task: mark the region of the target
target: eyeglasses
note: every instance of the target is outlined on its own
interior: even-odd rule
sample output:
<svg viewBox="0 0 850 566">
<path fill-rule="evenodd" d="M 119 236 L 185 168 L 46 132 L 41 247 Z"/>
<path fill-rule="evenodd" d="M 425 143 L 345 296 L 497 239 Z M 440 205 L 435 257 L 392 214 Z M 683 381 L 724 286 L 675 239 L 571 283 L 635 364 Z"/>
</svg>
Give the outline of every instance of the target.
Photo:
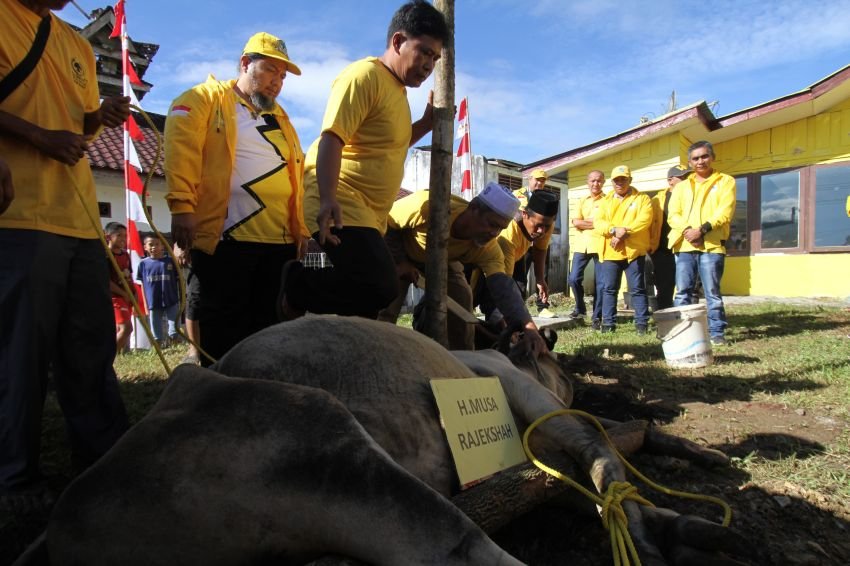
<svg viewBox="0 0 850 566">
<path fill-rule="evenodd" d="M 690 160 L 695 161 L 706 160 L 710 158 L 710 154 L 706 153 L 707 154 L 695 155 L 691 156 Z"/>
</svg>

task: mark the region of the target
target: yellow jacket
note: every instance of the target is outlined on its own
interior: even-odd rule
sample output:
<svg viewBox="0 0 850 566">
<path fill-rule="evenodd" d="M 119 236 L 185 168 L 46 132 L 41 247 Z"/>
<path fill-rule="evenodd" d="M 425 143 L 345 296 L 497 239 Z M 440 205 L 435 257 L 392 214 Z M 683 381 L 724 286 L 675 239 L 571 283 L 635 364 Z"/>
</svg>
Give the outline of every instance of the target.
<svg viewBox="0 0 850 566">
<path fill-rule="evenodd" d="M 653 253 L 658 249 L 660 245 L 667 246 L 667 242 L 660 243 L 664 225 L 664 219 L 663 215 L 666 196 L 670 191 L 669 187 L 657 191 L 659 192 L 651 198 L 651 202 L 653 209 L 653 217 L 650 229 L 650 243 L 649 252 Z"/>
<path fill-rule="evenodd" d="M 166 199 L 172 214 L 191 213 L 196 214 L 196 235 L 194 247 L 207 253 L 213 253 L 221 236 L 230 197 L 230 181 L 235 158 L 237 128 L 235 107 L 237 94 L 232 90 L 236 80 L 221 82 L 210 75 L 206 82 L 199 84 L 180 95 L 172 102 L 165 128 L 165 156 L 164 167 L 168 189 Z M 288 204 L 289 214 L 289 231 L 300 245 L 300 240 L 309 237 L 303 217 L 303 178 L 304 156 L 296 133 L 283 109 L 277 103 L 273 112 L 290 147 L 289 175 L 292 191 Z"/>
<path fill-rule="evenodd" d="M 675 252 L 701 251 L 726 254 L 725 245 L 730 233 L 730 225 L 736 208 L 736 185 L 733 177 L 715 171 L 709 178 L 698 184 L 695 173 L 678 183 L 673 190 L 668 209 L 668 223 L 671 229 L 668 239 L 669 247 Z M 705 224 L 710 225 L 710 230 L 704 234 L 702 246 L 695 247 L 684 238 L 684 230 L 688 228 L 699 228 Z"/>
<path fill-rule="evenodd" d="M 600 261 L 611 260 L 616 261 L 625 259 L 631 261 L 647 253 L 650 246 L 650 230 L 653 214 L 650 198 L 645 194 L 639 192 L 634 187 L 630 187 L 629 193 L 622 199 L 618 198 L 615 191 L 611 191 L 601 200 L 597 215 L 594 219 L 594 233 L 601 237 L 596 249 Z M 611 228 L 622 227 L 628 229 L 628 234 L 625 240 L 625 249 L 621 251 L 616 250 L 609 244 L 612 237 Z"/>
</svg>

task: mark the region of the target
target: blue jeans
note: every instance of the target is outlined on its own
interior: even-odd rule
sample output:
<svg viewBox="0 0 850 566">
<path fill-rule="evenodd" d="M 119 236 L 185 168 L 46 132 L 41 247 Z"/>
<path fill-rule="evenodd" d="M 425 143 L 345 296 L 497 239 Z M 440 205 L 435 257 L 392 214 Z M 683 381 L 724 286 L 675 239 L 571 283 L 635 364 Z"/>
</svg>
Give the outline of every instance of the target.
<svg viewBox="0 0 850 566">
<path fill-rule="evenodd" d="M 178 334 L 179 324 L 178 316 L 179 312 L 179 303 L 166 307 L 151 309 L 149 315 L 149 319 L 152 331 L 154 336 L 157 341 L 162 342 L 167 338 L 176 338 Z M 165 325 L 163 318 L 167 323 L 167 334 L 164 333 Z"/>
<path fill-rule="evenodd" d="M 573 256 L 572 265 L 568 282 L 574 298 L 576 302 L 575 312 L 586 316 L 586 307 L 584 301 L 584 288 L 583 284 L 584 272 L 591 259 L 594 263 L 594 273 L 596 274 L 599 266 L 598 259 L 598 254 L 590 253 L 575 252 Z M 597 320 L 602 318 L 602 304 L 599 298 L 599 278 L 595 275 L 593 306 L 593 313 L 592 320 Z"/>
<path fill-rule="evenodd" d="M 635 325 L 647 325 L 649 317 L 649 312 L 644 279 L 645 256 L 641 256 L 631 261 L 625 260 L 599 262 L 597 266 L 597 279 L 602 301 L 602 321 L 604 326 L 615 326 L 617 318 L 617 302 L 622 274 L 625 273 L 632 304 L 635 313 L 634 318 Z"/>
<path fill-rule="evenodd" d="M 694 252 L 681 252 L 676 254 L 676 284 L 677 290 L 674 301 L 675 307 L 698 303 L 696 292 L 697 275 L 701 281 L 706 299 L 708 314 L 709 332 L 712 337 L 723 337 L 727 326 L 726 315 L 720 288 L 720 282 L 724 271 L 725 259 L 724 253 Z"/>
</svg>

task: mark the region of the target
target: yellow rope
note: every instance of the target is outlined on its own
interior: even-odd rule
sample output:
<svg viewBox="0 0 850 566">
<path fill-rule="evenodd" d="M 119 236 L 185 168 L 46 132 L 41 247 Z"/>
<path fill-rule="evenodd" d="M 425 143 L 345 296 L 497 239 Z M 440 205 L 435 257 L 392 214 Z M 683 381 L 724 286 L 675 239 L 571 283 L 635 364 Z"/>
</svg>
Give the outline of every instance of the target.
<svg viewBox="0 0 850 566">
<path fill-rule="evenodd" d="M 568 484 L 589 498 L 601 508 L 601 516 L 604 528 L 609 529 L 615 566 L 629 566 L 631 557 L 636 566 L 641 564 L 629 532 L 627 518 L 622 506 L 623 500 L 631 500 L 643 505 L 653 506 L 651 502 L 638 495 L 636 487 L 627 482 L 611 482 L 603 496 L 593 493 L 567 476 L 539 461 L 532 452 L 529 446 L 529 439 L 532 431 L 544 422 L 556 416 L 567 415 L 579 416 L 590 422 L 601 434 L 605 441 L 629 471 L 655 490 L 672 496 L 714 503 L 724 508 L 723 526 L 728 527 L 731 521 L 731 508 L 725 501 L 716 497 L 684 492 L 665 487 L 652 481 L 642 474 L 627 461 L 613 444 L 604 428 L 595 417 L 583 411 L 572 409 L 562 409 L 548 413 L 537 419 L 528 427 L 523 436 L 523 448 L 530 461 L 540 469 Z"/>
<path fill-rule="evenodd" d="M 155 170 L 161 159 L 163 146 L 162 137 L 149 115 L 140 107 L 131 104 L 130 107 L 140 113 L 155 136 L 156 142 L 156 152 L 154 160 L 149 168 L 144 181 L 142 193 L 142 210 L 148 224 L 159 239 L 170 258 L 178 276 L 179 286 L 179 305 L 178 318 L 182 317 L 186 308 L 186 290 L 183 284 L 183 272 L 181 267 L 174 256 L 172 248 L 165 237 L 156 226 L 148 210 L 147 201 L 148 187 Z M 177 331 L 184 339 L 195 347 L 199 353 L 214 363 L 217 361 L 189 337 L 181 326 Z M 166 370 L 170 373 L 166 365 Z"/>
</svg>

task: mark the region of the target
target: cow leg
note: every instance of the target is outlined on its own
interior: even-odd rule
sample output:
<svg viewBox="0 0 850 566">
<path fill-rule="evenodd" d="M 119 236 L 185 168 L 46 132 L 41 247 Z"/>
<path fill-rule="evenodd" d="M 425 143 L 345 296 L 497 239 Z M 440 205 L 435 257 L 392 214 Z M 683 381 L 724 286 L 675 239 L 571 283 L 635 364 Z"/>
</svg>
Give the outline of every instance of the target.
<svg viewBox="0 0 850 566">
<path fill-rule="evenodd" d="M 276 560 L 284 564 L 301 564 L 329 552 L 376 564 L 518 564 L 447 500 L 392 461 L 337 399 L 323 390 L 271 381 L 227 378 L 196 366 L 183 365 L 176 369 L 158 404 L 103 459 L 72 483 L 59 500 L 48 527 L 48 547 L 53 564 L 148 564 L 258 564 Z"/>
</svg>

